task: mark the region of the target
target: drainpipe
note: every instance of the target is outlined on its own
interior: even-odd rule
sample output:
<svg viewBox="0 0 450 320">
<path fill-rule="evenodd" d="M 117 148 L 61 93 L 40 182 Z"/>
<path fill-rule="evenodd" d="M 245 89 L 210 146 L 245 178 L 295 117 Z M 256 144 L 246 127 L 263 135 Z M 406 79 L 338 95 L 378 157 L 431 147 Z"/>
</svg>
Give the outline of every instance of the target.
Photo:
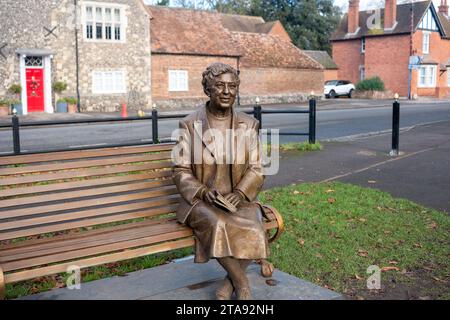
<svg viewBox="0 0 450 320">
<path fill-rule="evenodd" d="M 240 75 L 240 57 L 237 57 L 237 71 L 239 77 Z M 238 106 L 240 106 L 240 85 L 238 88 L 237 97 L 238 101 L 237 102 Z"/>
<path fill-rule="evenodd" d="M 77 12 L 78 4 L 78 0 L 74 0 L 75 12 L 74 11 L 75 19 L 74 27 L 75 35 L 75 48 L 76 68 L 76 85 L 77 105 L 77 109 L 79 113 L 80 111 L 80 100 L 79 79 L 79 57 L 78 36 L 78 17 Z"/>
</svg>

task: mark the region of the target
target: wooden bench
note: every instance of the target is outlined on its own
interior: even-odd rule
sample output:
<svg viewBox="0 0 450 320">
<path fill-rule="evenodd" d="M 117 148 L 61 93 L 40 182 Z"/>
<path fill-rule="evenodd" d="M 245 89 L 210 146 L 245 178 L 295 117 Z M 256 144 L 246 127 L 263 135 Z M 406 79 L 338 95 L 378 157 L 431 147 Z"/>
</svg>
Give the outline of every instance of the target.
<svg viewBox="0 0 450 320">
<path fill-rule="evenodd" d="M 154 145 L 46 153 L 0 157 L 0 297 L 4 298 L 6 284 L 64 272 L 72 265 L 84 268 L 181 248 L 193 246 L 194 242 L 192 230 L 176 221 L 174 212 L 180 197 L 171 177 L 172 172 L 171 151 L 173 144 Z M 268 231 L 269 242 L 276 240 L 284 230 L 282 218 L 275 209 L 265 205 L 265 226 Z"/>
</svg>

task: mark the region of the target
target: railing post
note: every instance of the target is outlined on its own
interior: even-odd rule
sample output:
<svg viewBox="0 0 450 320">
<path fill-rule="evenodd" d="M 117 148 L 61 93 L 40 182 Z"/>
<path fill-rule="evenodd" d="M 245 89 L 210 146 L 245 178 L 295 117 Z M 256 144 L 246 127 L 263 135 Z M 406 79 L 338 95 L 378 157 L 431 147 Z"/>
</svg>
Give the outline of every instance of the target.
<svg viewBox="0 0 450 320">
<path fill-rule="evenodd" d="M 255 118 L 259 121 L 259 125 L 258 134 L 259 132 L 259 131 L 262 127 L 262 108 L 260 104 L 259 103 L 259 98 L 256 98 L 256 105 L 254 107 L 253 113 Z"/>
<path fill-rule="evenodd" d="M 316 142 L 316 102 L 315 98 L 311 98 L 309 101 L 309 143 L 311 144 L 315 144 Z"/>
<path fill-rule="evenodd" d="M 152 136 L 153 144 L 157 144 L 159 143 L 158 130 L 158 114 L 157 110 L 154 105 L 152 112 Z"/>
<path fill-rule="evenodd" d="M 390 153 L 391 156 L 397 156 L 399 153 L 399 137 L 400 117 L 400 104 L 397 99 L 396 100 L 393 104 L 393 108 L 392 127 L 392 149 Z"/>
<path fill-rule="evenodd" d="M 19 127 L 20 129 L 19 123 L 19 119 L 15 113 L 12 118 L 12 128 L 13 138 L 14 154 L 17 155 L 21 153 L 20 140 Z"/>
</svg>

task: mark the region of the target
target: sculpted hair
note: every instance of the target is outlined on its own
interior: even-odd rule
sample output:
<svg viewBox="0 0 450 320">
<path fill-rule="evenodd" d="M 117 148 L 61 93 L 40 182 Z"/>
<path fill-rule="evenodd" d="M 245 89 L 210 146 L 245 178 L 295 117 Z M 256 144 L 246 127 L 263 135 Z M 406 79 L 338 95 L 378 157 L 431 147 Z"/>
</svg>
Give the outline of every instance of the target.
<svg viewBox="0 0 450 320">
<path fill-rule="evenodd" d="M 217 62 L 219 63 L 214 63 L 208 66 L 206 70 L 202 73 L 202 83 L 205 94 L 209 96 L 209 91 L 207 90 L 213 86 L 214 84 L 216 76 L 217 77 L 223 74 L 227 73 L 231 73 L 235 76 L 238 87 L 240 83 L 240 81 L 239 76 L 237 71 L 231 66 L 223 63 Z"/>
</svg>

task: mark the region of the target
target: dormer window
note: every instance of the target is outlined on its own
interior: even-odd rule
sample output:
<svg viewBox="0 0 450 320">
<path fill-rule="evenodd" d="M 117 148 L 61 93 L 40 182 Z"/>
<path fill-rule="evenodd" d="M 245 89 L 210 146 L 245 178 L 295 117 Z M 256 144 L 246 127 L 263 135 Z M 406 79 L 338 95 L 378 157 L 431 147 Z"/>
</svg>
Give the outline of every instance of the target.
<svg viewBox="0 0 450 320">
<path fill-rule="evenodd" d="M 125 14 L 124 6 L 121 6 L 108 3 L 84 2 L 82 10 L 82 20 L 84 39 L 90 41 L 119 42 L 125 42 Z"/>
<path fill-rule="evenodd" d="M 366 45 L 366 39 L 363 37 L 361 40 L 361 53 L 365 53 Z"/>
<path fill-rule="evenodd" d="M 422 49 L 423 54 L 429 54 L 430 50 L 430 32 L 423 32 L 423 51 Z"/>
</svg>

